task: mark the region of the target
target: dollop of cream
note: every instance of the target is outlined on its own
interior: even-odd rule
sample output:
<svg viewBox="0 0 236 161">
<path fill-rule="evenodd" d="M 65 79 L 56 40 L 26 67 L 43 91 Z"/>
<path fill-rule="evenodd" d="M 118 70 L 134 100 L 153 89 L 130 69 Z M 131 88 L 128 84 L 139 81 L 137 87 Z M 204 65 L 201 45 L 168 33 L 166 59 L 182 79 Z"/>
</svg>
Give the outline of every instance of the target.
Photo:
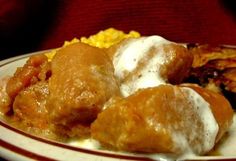
<svg viewBox="0 0 236 161">
<path fill-rule="evenodd" d="M 215 140 L 218 133 L 219 127 L 217 122 L 211 110 L 210 105 L 204 98 L 195 91 L 193 89 L 186 87 L 180 87 L 182 92 L 183 92 L 188 96 L 188 100 L 191 104 L 194 111 L 198 116 L 200 119 L 203 125 L 203 133 L 201 134 L 203 137 L 203 139 L 202 144 L 197 144 L 194 146 L 190 147 L 192 151 L 198 154 L 200 154 L 205 153 L 209 151 L 213 148 L 215 144 Z M 192 133 L 193 137 L 197 135 L 198 133 L 198 131 L 193 131 Z M 183 141 L 184 140 L 180 141 L 183 142 Z"/>
<path fill-rule="evenodd" d="M 150 36 L 148 37 L 142 37 L 137 39 L 133 39 L 129 41 L 123 46 L 120 47 L 116 52 L 113 59 L 113 63 L 115 70 L 115 76 L 120 80 L 121 84 L 121 93 L 126 97 L 132 94 L 140 88 L 144 88 L 157 86 L 161 84 L 165 84 L 166 80 L 160 76 L 160 67 L 165 61 L 166 57 L 166 53 L 160 48 L 157 50 L 153 50 L 151 54 L 153 55 L 149 55 L 151 50 L 155 48 L 164 44 L 168 44 L 173 43 L 159 36 Z"/>
</svg>

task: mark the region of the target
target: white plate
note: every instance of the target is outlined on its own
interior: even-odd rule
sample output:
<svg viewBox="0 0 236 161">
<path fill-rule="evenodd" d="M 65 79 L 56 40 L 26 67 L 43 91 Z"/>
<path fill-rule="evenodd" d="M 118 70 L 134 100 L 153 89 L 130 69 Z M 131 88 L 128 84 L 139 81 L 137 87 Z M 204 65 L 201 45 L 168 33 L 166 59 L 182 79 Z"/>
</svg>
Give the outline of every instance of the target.
<svg viewBox="0 0 236 161">
<path fill-rule="evenodd" d="M 141 155 L 126 153 L 121 153 L 109 151 L 102 150 L 98 150 L 90 146 L 92 140 L 87 140 L 83 142 L 79 142 L 61 143 L 50 140 L 44 139 L 24 132 L 11 126 L 6 122 L 4 121 L 2 116 L 0 114 L 0 157 L 4 158 L 8 160 L 71 160 L 69 161 L 77 160 L 90 161 L 94 160 L 98 161 L 133 160 L 153 160 L 154 158 L 147 155 Z M 236 114 L 234 117 L 234 125 L 231 127 L 231 131 L 229 137 L 225 139 L 223 143 L 218 147 L 218 151 L 225 156 L 218 157 L 204 156 L 200 157 L 188 158 L 190 160 L 196 159 L 199 160 L 220 160 L 224 159 L 231 160 L 236 160 Z M 42 51 L 11 58 L 1 61 L 0 62 L 0 79 L 8 75 L 12 75 L 17 67 L 22 66 L 30 55 L 35 54 L 42 53 L 46 51 Z"/>
</svg>

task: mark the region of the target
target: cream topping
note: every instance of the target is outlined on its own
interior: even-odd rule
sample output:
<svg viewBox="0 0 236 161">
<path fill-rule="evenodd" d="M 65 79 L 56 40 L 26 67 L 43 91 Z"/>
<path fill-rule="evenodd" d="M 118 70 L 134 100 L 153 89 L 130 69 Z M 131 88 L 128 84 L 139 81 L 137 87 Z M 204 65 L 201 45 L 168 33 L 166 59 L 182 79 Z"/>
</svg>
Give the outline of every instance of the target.
<svg viewBox="0 0 236 161">
<path fill-rule="evenodd" d="M 132 75 L 130 75 L 131 79 L 130 81 L 123 81 L 130 73 L 134 72 L 138 67 L 141 60 L 145 60 L 147 55 L 151 48 L 160 46 L 164 44 L 173 43 L 159 36 L 150 36 L 148 37 L 142 37 L 138 39 L 133 39 L 123 46 L 118 49 L 115 54 L 113 59 L 113 63 L 115 70 L 115 76 L 120 80 L 121 84 L 121 92 L 125 97 L 128 96 L 136 91 L 141 88 L 154 87 L 165 83 L 165 79 L 160 76 L 160 67 L 165 61 L 165 56 L 166 58 L 165 52 L 160 49 L 155 51 L 154 56 L 150 59 L 146 60 L 145 65 L 138 71 Z"/>
<path fill-rule="evenodd" d="M 191 103 L 194 111 L 197 114 L 201 121 L 203 125 L 203 133 L 200 135 L 203 135 L 203 140 L 201 146 L 200 144 L 196 144 L 196 145 L 191 147 L 192 151 L 195 152 L 199 153 L 199 154 L 208 152 L 210 150 L 214 147 L 215 143 L 215 141 L 219 128 L 218 124 L 211 110 L 210 105 L 204 98 L 195 91 L 193 89 L 186 87 L 180 87 L 182 92 L 184 92 L 188 97 L 189 102 Z M 200 132 L 196 131 L 191 132 L 193 133 L 193 137 L 196 136 Z M 179 141 L 177 142 L 183 142 L 181 141 L 177 140 Z"/>
</svg>

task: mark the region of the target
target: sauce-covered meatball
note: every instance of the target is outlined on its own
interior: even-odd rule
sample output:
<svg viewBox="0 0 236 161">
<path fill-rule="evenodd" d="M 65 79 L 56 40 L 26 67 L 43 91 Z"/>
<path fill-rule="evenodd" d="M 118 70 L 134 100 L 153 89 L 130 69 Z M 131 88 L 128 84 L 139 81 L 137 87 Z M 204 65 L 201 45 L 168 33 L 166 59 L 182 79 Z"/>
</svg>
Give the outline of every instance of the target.
<svg viewBox="0 0 236 161">
<path fill-rule="evenodd" d="M 117 82 L 114 76 L 114 69 L 111 61 L 104 51 L 98 48 L 92 47 L 88 45 L 81 43 L 77 43 L 68 46 L 58 51 L 51 63 L 52 76 L 49 80 L 49 89 L 50 93 L 47 105 L 50 112 L 50 117 L 54 123 L 61 127 L 64 127 L 68 133 L 75 127 L 79 124 L 84 125 L 88 125 L 96 119 L 98 113 L 102 111 L 103 105 L 108 99 L 114 95 L 119 95 L 119 87 Z"/>
<path fill-rule="evenodd" d="M 118 44 L 111 47 L 107 50 L 108 55 L 112 60 L 114 65 L 115 71 L 115 75 L 121 83 L 121 91 L 124 96 L 128 96 L 136 91 L 141 88 L 153 87 L 162 84 L 169 83 L 174 84 L 178 84 L 182 82 L 184 78 L 188 75 L 193 59 L 192 55 L 188 52 L 186 48 L 182 45 L 171 42 L 159 36 L 147 36 L 149 37 L 132 38 L 126 39 Z"/>
<path fill-rule="evenodd" d="M 222 135 L 228 128 L 232 122 L 233 114 L 232 108 L 227 100 L 222 96 L 218 94 L 201 88 L 202 87 L 188 86 L 181 87 L 172 85 L 158 85 L 160 86 L 142 89 L 125 98 L 115 99 L 108 104 L 106 109 L 98 115 L 98 117 L 92 125 L 91 130 L 92 137 L 101 143 L 106 146 L 115 148 L 119 150 L 138 152 L 171 153 L 174 154 L 184 154 L 188 153 L 203 154 L 211 150 Z"/>
</svg>

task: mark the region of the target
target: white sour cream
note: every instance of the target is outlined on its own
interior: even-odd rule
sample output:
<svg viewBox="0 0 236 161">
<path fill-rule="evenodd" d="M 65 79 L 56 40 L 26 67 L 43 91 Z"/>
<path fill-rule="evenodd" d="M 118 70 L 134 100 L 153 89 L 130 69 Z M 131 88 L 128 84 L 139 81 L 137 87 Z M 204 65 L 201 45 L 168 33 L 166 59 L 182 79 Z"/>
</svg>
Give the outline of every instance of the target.
<svg viewBox="0 0 236 161">
<path fill-rule="evenodd" d="M 215 140 L 218 133 L 219 127 L 217 122 L 211 110 L 210 105 L 207 101 L 203 100 L 205 99 L 195 91 L 193 89 L 186 87 L 180 87 L 182 92 L 183 92 L 188 96 L 188 100 L 192 105 L 193 109 L 195 112 L 199 117 L 203 125 L 203 143 L 200 145 L 198 144 L 192 147 L 191 146 L 192 151 L 199 154 L 208 152 L 210 150 L 214 147 L 215 143 Z M 197 131 L 193 131 L 193 136 L 199 132 Z"/>
<path fill-rule="evenodd" d="M 143 37 L 136 39 L 131 40 L 126 44 L 118 49 L 115 54 L 113 59 L 113 63 L 115 70 L 115 76 L 120 80 L 121 84 L 121 93 L 126 97 L 132 94 L 136 91 L 141 88 L 153 87 L 161 84 L 165 84 L 166 80 L 160 76 L 160 66 L 165 62 L 166 54 L 161 48 L 154 53 L 154 56 L 147 60 L 146 56 L 150 50 L 154 47 L 160 46 L 164 44 L 168 44 L 173 43 L 159 36 L 151 36 L 147 37 Z M 138 67 L 141 61 L 145 62 L 145 66 L 143 67 L 137 72 L 132 75 L 132 74 Z M 130 81 L 123 81 L 131 72 L 131 77 L 132 77 Z"/>
</svg>

